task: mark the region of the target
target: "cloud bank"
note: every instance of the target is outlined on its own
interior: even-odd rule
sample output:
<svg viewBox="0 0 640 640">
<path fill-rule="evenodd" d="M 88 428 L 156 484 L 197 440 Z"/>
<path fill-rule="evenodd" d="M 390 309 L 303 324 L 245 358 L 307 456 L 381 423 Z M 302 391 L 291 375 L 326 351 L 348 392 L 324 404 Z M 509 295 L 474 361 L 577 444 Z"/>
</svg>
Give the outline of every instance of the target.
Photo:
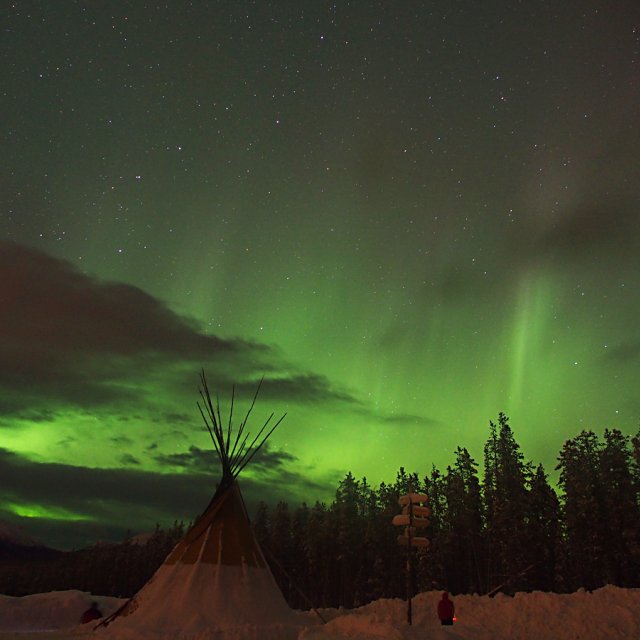
<svg viewBox="0 0 640 640">
<path fill-rule="evenodd" d="M 287 363 L 276 348 L 248 341 L 205 334 L 194 320 L 178 315 L 159 300 L 132 286 L 108 282 L 83 274 L 72 264 L 17 244 L 0 242 L 0 377 L 0 428 L 15 435 L 27 424 L 36 448 L 0 448 L 0 518 L 28 528 L 31 534 L 63 547 L 83 545 L 98 539 L 121 539 L 128 530 L 149 530 L 158 522 L 193 519 L 209 501 L 219 472 L 214 452 L 193 445 L 193 428 L 202 428 L 195 406 L 198 369 L 204 366 L 211 389 L 220 389 L 224 399 L 234 383 L 237 397 L 251 397 L 261 376 L 265 376 L 259 400 L 276 408 L 283 404 L 322 405 L 362 412 L 362 402 L 316 373 L 299 370 Z M 335 478 L 317 482 L 296 456 L 266 446 L 257 454 L 242 484 L 249 504 L 286 498 L 299 502 L 300 496 L 326 496 Z M 71 464 L 51 456 L 37 443 L 43 438 L 54 438 L 58 447 L 81 447 L 83 436 L 70 425 L 79 416 L 96 421 L 96 440 L 85 444 L 93 447 L 93 468 L 85 458 Z M 183 399 L 188 397 L 190 411 L 184 411 Z M 66 434 L 57 434 L 57 426 L 64 424 Z M 177 449 L 166 442 L 188 443 Z"/>
</svg>

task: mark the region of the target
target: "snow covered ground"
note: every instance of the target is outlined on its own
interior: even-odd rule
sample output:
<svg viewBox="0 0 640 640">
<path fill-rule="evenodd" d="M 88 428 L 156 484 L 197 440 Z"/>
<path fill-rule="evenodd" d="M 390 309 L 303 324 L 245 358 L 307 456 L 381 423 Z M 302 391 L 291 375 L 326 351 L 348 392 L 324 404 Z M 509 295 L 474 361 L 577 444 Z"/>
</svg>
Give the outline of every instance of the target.
<svg viewBox="0 0 640 640">
<path fill-rule="evenodd" d="M 440 593 L 434 592 L 419 594 L 413 601 L 413 627 L 406 624 L 406 602 L 399 600 L 380 600 L 355 610 L 321 610 L 322 615 L 329 621 L 326 625 L 316 625 L 315 614 L 300 614 L 310 624 L 299 632 L 299 640 L 531 640 L 616 640 L 640 638 L 640 589 L 624 589 L 608 586 L 590 593 L 584 592 L 562 595 L 537 592 L 510 597 L 499 595 L 494 598 L 475 596 L 455 596 L 457 622 L 453 627 L 441 627 L 436 618 L 435 609 Z M 0 595 L 0 640 L 80 640 L 91 636 L 92 625 L 77 625 L 79 617 L 94 599 L 106 615 L 112 612 L 124 601 L 113 598 L 95 596 L 77 591 L 65 591 L 14 598 Z M 261 638 L 257 629 L 247 636 L 234 634 L 221 636 L 214 629 L 197 635 L 197 640 L 205 640 L 231 637 L 241 640 L 245 637 Z M 96 634 L 96 640 L 120 640 L 115 625 Z M 166 639 L 159 632 L 156 637 Z"/>
<path fill-rule="evenodd" d="M 117 598 L 96 596 L 74 590 L 54 592 L 25 596 L 20 598 L 0 595 L 0 640 L 18 638 L 25 640 L 32 638 L 52 639 L 76 637 L 87 634 L 88 630 L 84 625 L 78 625 L 80 617 L 93 601 L 97 602 L 102 612 L 107 615 L 115 611 L 123 601 Z M 91 628 L 91 624 L 85 626 Z"/>
</svg>

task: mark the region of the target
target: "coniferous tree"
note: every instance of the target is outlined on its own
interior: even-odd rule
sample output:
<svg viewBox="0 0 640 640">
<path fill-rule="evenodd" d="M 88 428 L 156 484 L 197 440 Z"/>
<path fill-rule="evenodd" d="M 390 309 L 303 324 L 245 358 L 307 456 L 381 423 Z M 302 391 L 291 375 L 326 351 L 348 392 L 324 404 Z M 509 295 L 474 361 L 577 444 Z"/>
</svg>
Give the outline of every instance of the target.
<svg viewBox="0 0 640 640">
<path fill-rule="evenodd" d="M 593 431 L 585 431 L 565 443 L 559 457 L 560 485 L 563 489 L 565 540 L 562 571 L 570 590 L 581 586 L 592 589 L 609 582 L 627 586 L 637 581 L 640 555 L 638 549 L 640 518 L 634 474 L 633 450 L 629 447 L 629 439 L 619 431 L 606 429 L 602 443 Z"/>
<path fill-rule="evenodd" d="M 364 554 L 362 530 L 363 520 L 360 516 L 360 489 L 359 482 L 349 472 L 339 484 L 332 510 L 335 516 L 339 567 L 339 601 L 343 606 L 352 607 L 354 602 L 356 587 L 355 581 L 364 558 Z"/>
<path fill-rule="evenodd" d="M 630 467 L 638 504 L 640 507 L 640 429 L 637 434 L 631 439 L 631 462 Z"/>
<path fill-rule="evenodd" d="M 364 477 L 359 485 L 359 505 L 361 545 L 362 551 L 358 572 L 355 583 L 354 606 L 360 606 L 371 601 L 380 588 L 380 584 L 375 568 L 379 551 L 378 546 L 378 538 L 376 534 L 379 512 L 376 495 Z"/>
<path fill-rule="evenodd" d="M 336 557 L 334 539 L 328 512 L 326 505 L 321 502 L 317 502 L 310 510 L 306 525 L 306 534 L 304 538 L 304 546 L 307 565 L 307 571 L 310 578 L 310 588 L 308 594 L 316 606 L 325 607 L 332 606 L 332 592 L 333 576 L 335 572 Z"/>
<path fill-rule="evenodd" d="M 578 436 L 565 442 L 559 457 L 559 462 L 556 468 L 560 471 L 559 483 L 563 491 L 563 511 L 565 531 L 562 570 L 567 587 L 572 590 L 581 587 L 592 589 L 602 586 L 603 569 L 606 540 L 604 533 L 605 510 L 600 471 L 600 444 L 595 433 L 591 431 L 582 431 Z"/>
<path fill-rule="evenodd" d="M 446 502 L 446 514 L 441 528 L 442 544 L 446 547 L 445 558 L 446 583 L 450 591 L 458 593 L 479 592 L 481 587 L 481 568 L 480 563 L 482 520 L 482 509 L 480 485 L 477 473 L 477 464 L 466 450 L 458 447 L 456 451 L 456 461 L 454 467 L 448 467 L 444 482 L 444 487 Z"/>
<path fill-rule="evenodd" d="M 528 525 L 530 533 L 528 537 L 530 557 L 534 565 L 523 581 L 525 588 L 547 591 L 553 590 L 556 585 L 556 564 L 561 535 L 560 522 L 560 507 L 558 498 L 554 490 L 549 484 L 542 463 L 536 469 L 531 479 L 528 500 Z"/>
<path fill-rule="evenodd" d="M 607 541 L 604 551 L 604 569 L 603 582 L 623 586 L 630 586 L 638 574 L 637 554 L 632 553 L 637 543 L 640 520 L 632 471 L 632 455 L 629 444 L 629 438 L 616 429 L 605 429 L 603 446 L 600 452 L 600 476 L 605 514 L 605 526 L 604 531 Z"/>
<path fill-rule="evenodd" d="M 434 465 L 430 475 L 424 478 L 425 491 L 429 499 L 429 506 L 431 510 L 430 523 L 427 534 L 430 540 L 429 551 L 421 559 L 425 581 L 420 587 L 425 588 L 447 588 L 445 570 L 446 565 L 447 547 L 444 533 L 447 514 L 447 503 L 445 491 L 445 480 L 441 473 Z"/>
<path fill-rule="evenodd" d="M 499 413 L 498 426 L 490 421 L 490 437 L 485 446 L 485 480 L 484 484 L 488 585 L 492 588 L 500 587 L 510 592 L 518 588 L 523 574 L 531 565 L 531 559 L 528 552 L 527 507 L 527 482 L 531 472 L 530 465 L 524 463 L 522 454 L 504 413 Z"/>
<path fill-rule="evenodd" d="M 307 531 L 307 527 L 310 511 L 305 502 L 295 510 L 292 520 L 291 547 L 290 553 L 292 570 L 291 577 L 293 584 L 293 589 L 290 596 L 290 603 L 294 608 L 303 609 L 309 608 L 310 604 L 307 600 L 311 581 L 308 571 L 308 565 L 306 555 L 306 542 L 305 538 Z"/>
<path fill-rule="evenodd" d="M 635 496 L 636 512 L 640 511 L 640 430 L 631 440 L 631 453 L 630 468 Z M 635 535 L 630 544 L 630 552 L 634 559 L 636 567 L 640 565 L 640 522 L 636 528 Z"/>
<path fill-rule="evenodd" d="M 382 482 L 379 486 L 377 493 L 378 514 L 377 519 L 378 524 L 377 529 L 378 542 L 377 547 L 376 573 L 377 579 L 382 585 L 381 597 L 402 597 L 406 590 L 406 583 L 404 575 L 404 556 L 396 538 L 400 532 L 392 523 L 392 518 L 400 512 L 398 501 L 398 492 L 395 486 Z"/>
</svg>

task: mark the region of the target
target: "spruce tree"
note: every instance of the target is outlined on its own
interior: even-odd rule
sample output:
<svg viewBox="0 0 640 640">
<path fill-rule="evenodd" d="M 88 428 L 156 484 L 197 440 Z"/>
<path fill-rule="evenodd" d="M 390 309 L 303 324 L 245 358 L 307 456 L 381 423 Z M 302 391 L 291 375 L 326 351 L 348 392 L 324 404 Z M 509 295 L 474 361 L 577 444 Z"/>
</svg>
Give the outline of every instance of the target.
<svg viewBox="0 0 640 640">
<path fill-rule="evenodd" d="M 490 421 L 490 436 L 485 446 L 485 479 L 484 486 L 488 585 L 491 590 L 499 587 L 505 591 L 512 592 L 518 588 L 523 581 L 521 577 L 531 564 L 528 552 L 527 503 L 528 494 L 527 483 L 531 473 L 530 464 L 524 463 L 522 454 L 504 413 L 499 413 L 497 425 Z"/>
<path fill-rule="evenodd" d="M 424 479 L 425 490 L 429 498 L 429 506 L 431 510 L 430 523 L 427 533 L 430 540 L 429 552 L 421 560 L 427 580 L 420 586 L 425 589 L 430 588 L 440 589 L 447 588 L 446 581 L 446 564 L 448 556 L 448 548 L 445 538 L 447 511 L 447 503 L 445 489 L 445 481 L 441 472 L 433 464 L 431 474 Z"/>
<path fill-rule="evenodd" d="M 604 550 L 604 581 L 622 586 L 630 586 L 635 580 L 638 573 L 638 557 L 633 551 L 638 540 L 640 519 L 632 471 L 632 455 L 629 444 L 629 437 L 624 435 L 618 430 L 605 429 L 603 446 L 600 453 L 600 477 L 602 485 L 605 526 L 603 533 L 608 541 Z"/>
<path fill-rule="evenodd" d="M 309 609 L 310 603 L 301 595 L 300 590 L 308 599 L 309 595 L 310 586 L 313 580 L 309 574 L 308 565 L 306 554 L 306 539 L 310 510 L 305 502 L 294 511 L 291 523 L 291 548 L 289 553 L 291 562 L 291 578 L 293 582 L 293 589 L 290 593 L 290 603 L 293 608 L 302 609 Z"/>
<path fill-rule="evenodd" d="M 325 607 L 335 606 L 332 587 L 335 581 L 337 558 L 335 539 L 335 534 L 333 530 L 329 512 L 325 504 L 318 501 L 310 510 L 306 526 L 306 534 L 304 538 L 304 548 L 307 561 L 307 570 L 311 580 L 308 595 L 316 606 Z"/>
<path fill-rule="evenodd" d="M 448 583 L 449 589 L 456 592 L 472 593 L 480 591 L 482 581 L 480 560 L 481 556 L 482 508 L 480 485 L 477 470 L 477 464 L 466 449 L 458 447 L 456 451 L 456 460 L 453 468 L 448 467 L 444 482 L 445 495 L 447 503 L 445 524 L 448 550 L 447 571 L 450 577 Z"/>
<path fill-rule="evenodd" d="M 350 472 L 339 483 L 333 507 L 333 511 L 336 519 L 336 530 L 338 551 L 339 575 L 339 602 L 341 606 L 352 607 L 355 599 L 356 581 L 364 556 L 363 539 L 362 530 L 364 522 L 361 516 L 360 487 L 359 483 Z"/>
<path fill-rule="evenodd" d="M 560 506 L 558 498 L 554 490 L 549 484 L 542 464 L 539 464 L 531 479 L 528 500 L 528 510 L 529 544 L 530 558 L 534 565 L 523 581 L 527 588 L 548 591 L 553 590 L 556 586 L 556 564 L 561 532 L 560 527 Z"/>
<path fill-rule="evenodd" d="M 600 452 L 601 446 L 594 431 L 582 431 L 578 436 L 565 442 L 561 451 L 556 469 L 560 470 L 559 483 L 563 491 L 563 510 L 565 530 L 565 543 L 563 547 L 563 572 L 567 587 L 572 590 L 582 587 L 589 589 L 597 588 L 603 585 L 603 570 L 606 539 L 604 534 L 605 520 L 604 499 L 600 463 Z"/>
</svg>

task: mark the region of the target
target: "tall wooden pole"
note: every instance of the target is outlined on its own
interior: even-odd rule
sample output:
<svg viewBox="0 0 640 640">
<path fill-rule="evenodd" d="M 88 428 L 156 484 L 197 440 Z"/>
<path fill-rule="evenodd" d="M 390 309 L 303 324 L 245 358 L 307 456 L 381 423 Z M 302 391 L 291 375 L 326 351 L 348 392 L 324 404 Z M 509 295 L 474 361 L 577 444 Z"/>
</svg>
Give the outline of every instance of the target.
<svg viewBox="0 0 640 640">
<path fill-rule="evenodd" d="M 412 625 L 412 607 L 411 584 L 411 542 L 407 546 L 407 601 L 408 605 L 407 612 L 407 620 L 409 625 Z M 411 539 L 411 535 L 409 535 L 409 542 Z"/>
<path fill-rule="evenodd" d="M 422 502 L 427 502 L 428 498 L 426 494 L 413 494 L 411 485 L 409 481 L 407 495 L 399 496 L 398 500 L 403 512 L 393 517 L 392 525 L 405 527 L 404 534 L 398 536 L 398 543 L 407 547 L 406 554 L 406 581 L 407 603 L 407 623 L 412 626 L 412 598 L 414 586 L 414 577 L 412 549 L 415 546 L 428 547 L 430 541 L 425 537 L 414 535 L 414 527 L 426 527 L 429 523 L 426 516 L 430 515 L 430 509 L 425 506 L 416 506 Z"/>
<path fill-rule="evenodd" d="M 407 530 L 408 532 L 407 557 L 407 601 L 408 605 L 407 614 L 407 620 L 409 625 L 412 625 L 412 587 L 411 583 L 412 569 L 411 555 L 412 543 L 413 506 L 411 496 L 412 490 L 411 483 L 409 483 L 409 525 Z"/>
</svg>

